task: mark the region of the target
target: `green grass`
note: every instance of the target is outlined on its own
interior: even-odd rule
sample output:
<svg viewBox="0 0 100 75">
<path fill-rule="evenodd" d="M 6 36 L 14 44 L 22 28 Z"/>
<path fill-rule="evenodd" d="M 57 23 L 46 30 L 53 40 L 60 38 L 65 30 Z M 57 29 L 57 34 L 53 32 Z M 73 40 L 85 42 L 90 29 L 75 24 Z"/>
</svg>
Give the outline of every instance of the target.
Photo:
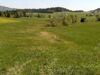
<svg viewBox="0 0 100 75">
<path fill-rule="evenodd" d="M 47 23 L 47 18 L 38 18 L 34 17 L 32 18 L 22 18 L 16 19 L 0 18 L 4 22 L 3 24 L 1 20 L 0 23 L 0 68 L 0 75 L 100 75 L 100 30 L 100 24 L 99 22 L 95 22 L 91 23 L 89 22 L 81 24 L 77 24 L 73 26 L 72 25 L 67 27 L 45 27 L 46 21 Z M 7 21 L 11 20 L 14 22 L 5 22 Z M 21 22 L 16 22 L 16 21 L 20 21 Z"/>
</svg>

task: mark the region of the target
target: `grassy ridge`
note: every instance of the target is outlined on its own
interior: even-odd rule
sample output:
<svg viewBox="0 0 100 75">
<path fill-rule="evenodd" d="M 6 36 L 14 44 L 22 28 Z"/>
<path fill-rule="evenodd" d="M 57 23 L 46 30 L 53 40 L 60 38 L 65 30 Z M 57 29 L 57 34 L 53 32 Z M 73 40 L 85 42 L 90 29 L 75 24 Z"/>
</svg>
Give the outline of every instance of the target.
<svg viewBox="0 0 100 75">
<path fill-rule="evenodd" d="M 4 23 L 3 24 L 1 20 L 0 23 L 0 48 L 0 75 L 99 75 L 100 73 L 100 59 L 99 61 L 100 54 L 100 50 L 99 52 L 100 46 L 100 34 L 99 36 L 100 30 L 100 23 L 98 22 L 89 23 L 77 24 L 73 26 L 65 27 L 47 27 L 46 29 L 45 25 L 47 21 L 47 19 L 39 18 L 28 18 L 12 19 L 12 23 L 10 19 L 3 18 L 2 18 Z M 16 21 L 20 21 L 21 22 L 16 22 Z"/>
</svg>

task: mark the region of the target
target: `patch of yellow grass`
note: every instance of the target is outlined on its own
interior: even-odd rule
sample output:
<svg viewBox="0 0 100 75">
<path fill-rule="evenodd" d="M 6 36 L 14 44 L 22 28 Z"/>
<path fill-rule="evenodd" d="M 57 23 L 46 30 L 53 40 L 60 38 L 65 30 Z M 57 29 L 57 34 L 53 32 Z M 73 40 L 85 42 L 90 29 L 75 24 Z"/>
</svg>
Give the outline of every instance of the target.
<svg viewBox="0 0 100 75">
<path fill-rule="evenodd" d="M 40 32 L 41 40 L 42 38 L 52 43 L 54 43 L 59 42 L 56 40 L 60 40 L 60 42 L 62 42 L 67 45 L 70 49 L 77 48 L 79 46 L 77 44 L 71 41 L 68 41 L 63 39 L 56 35 L 49 32 Z"/>
<path fill-rule="evenodd" d="M 28 60 L 22 64 L 21 65 L 17 64 L 12 67 L 8 69 L 7 70 L 6 75 L 21 75 L 21 73 L 25 66 L 32 62 L 32 60 Z"/>
<path fill-rule="evenodd" d="M 19 21 L 13 19 L 7 18 L 0 18 L 0 24 L 10 23 L 14 23 Z"/>
<path fill-rule="evenodd" d="M 46 39 L 44 40 L 48 40 L 48 41 L 53 43 L 56 42 L 56 41 L 58 38 L 56 35 L 48 32 L 40 32 L 41 39 L 42 38 Z"/>
</svg>

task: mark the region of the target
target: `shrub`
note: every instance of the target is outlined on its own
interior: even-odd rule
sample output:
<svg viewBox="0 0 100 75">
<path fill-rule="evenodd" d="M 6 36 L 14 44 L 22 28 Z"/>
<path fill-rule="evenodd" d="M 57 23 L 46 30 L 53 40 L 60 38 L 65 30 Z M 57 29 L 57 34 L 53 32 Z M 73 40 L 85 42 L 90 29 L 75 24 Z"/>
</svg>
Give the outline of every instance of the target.
<svg viewBox="0 0 100 75">
<path fill-rule="evenodd" d="M 80 23 L 86 22 L 86 18 L 81 18 L 80 22 L 82 22 Z"/>
<path fill-rule="evenodd" d="M 52 16 L 50 15 L 48 15 L 48 18 L 52 18 Z"/>
<path fill-rule="evenodd" d="M 41 13 L 39 13 L 35 16 L 38 18 L 45 18 L 45 15 Z"/>
<path fill-rule="evenodd" d="M 47 26 L 50 27 L 65 26 L 68 26 L 68 22 L 66 16 L 55 16 L 57 17 L 53 17 L 49 18 L 49 20 Z"/>
<path fill-rule="evenodd" d="M 100 15 L 96 15 L 97 21 L 100 21 Z"/>
<path fill-rule="evenodd" d="M 67 20 L 69 24 L 73 24 L 79 22 L 79 17 L 76 15 L 71 14 L 67 16 Z"/>
<path fill-rule="evenodd" d="M 10 13 L 7 13 L 6 16 L 7 17 L 9 18 L 10 17 Z"/>
<path fill-rule="evenodd" d="M 50 27 L 56 27 L 57 25 L 54 19 L 52 18 L 48 20 L 48 24 L 45 26 Z"/>
<path fill-rule="evenodd" d="M 66 17 L 63 17 L 62 21 L 62 25 L 67 26 L 69 25 L 67 20 Z"/>
</svg>

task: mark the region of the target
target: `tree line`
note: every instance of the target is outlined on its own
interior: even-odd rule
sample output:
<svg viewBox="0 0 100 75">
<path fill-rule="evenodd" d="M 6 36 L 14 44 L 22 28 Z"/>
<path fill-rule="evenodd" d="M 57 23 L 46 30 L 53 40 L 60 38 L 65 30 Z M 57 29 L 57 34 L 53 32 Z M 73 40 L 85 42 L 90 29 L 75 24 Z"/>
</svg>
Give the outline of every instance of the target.
<svg viewBox="0 0 100 75">
<path fill-rule="evenodd" d="M 31 17 L 32 16 L 32 12 L 31 11 L 23 10 L 14 10 L 10 11 L 1 11 L 0 13 L 0 17 L 9 17 L 7 18 L 11 17 L 15 18 L 26 17 Z"/>
<path fill-rule="evenodd" d="M 55 8 L 51 8 L 41 9 L 19 9 L 7 11 L 1 11 L 0 13 L 0 17 L 11 17 L 15 18 L 26 17 L 31 17 L 32 15 L 32 13 L 50 13 L 59 12 L 63 12 L 72 11 L 70 10 L 65 8 L 59 7 L 53 7 Z"/>
</svg>

